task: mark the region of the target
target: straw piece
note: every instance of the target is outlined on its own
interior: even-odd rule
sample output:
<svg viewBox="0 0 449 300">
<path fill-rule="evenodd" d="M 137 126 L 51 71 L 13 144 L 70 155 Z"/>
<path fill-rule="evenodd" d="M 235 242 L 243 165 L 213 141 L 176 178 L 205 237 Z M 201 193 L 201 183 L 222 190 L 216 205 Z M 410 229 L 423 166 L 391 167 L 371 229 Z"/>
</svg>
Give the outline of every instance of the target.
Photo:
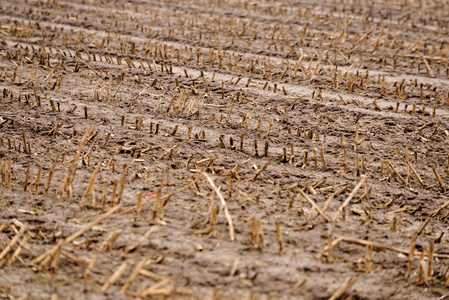
<svg viewBox="0 0 449 300">
<path fill-rule="evenodd" d="M 8 244 L 3 250 L 0 254 L 0 260 L 2 260 L 6 255 L 18 241 L 27 228 L 28 224 L 26 222 L 21 228 L 18 233 L 14 236 Z"/>
<path fill-rule="evenodd" d="M 83 228 L 73 234 L 65 239 L 63 242 L 62 246 L 66 245 L 74 241 L 74 240 L 90 230 L 93 227 L 121 209 L 121 205 L 117 205 L 109 210 L 109 211 L 99 216 L 99 217 L 88 224 Z M 57 251 L 58 246 L 56 244 L 56 246 L 44 253 L 40 256 L 33 260 L 33 263 L 39 263 L 44 260 L 47 256 L 52 255 Z"/>
<path fill-rule="evenodd" d="M 172 279 L 168 278 L 153 285 L 139 294 L 139 297 L 144 298 L 144 297 L 153 296 L 159 295 L 168 296 L 172 293 L 174 289 L 172 285 L 170 288 L 163 289 L 161 288 L 165 286 L 172 283 Z"/>
<path fill-rule="evenodd" d="M 353 277 L 349 276 L 344 282 L 334 293 L 329 299 L 330 300 L 335 300 L 339 298 L 345 294 L 357 281 L 358 279 L 358 277 Z"/>
<path fill-rule="evenodd" d="M 129 262 L 125 261 L 117 269 L 108 279 L 102 287 L 101 290 L 104 294 L 110 286 L 116 281 L 125 270 L 128 265 L 128 263 Z"/>
<path fill-rule="evenodd" d="M 144 267 L 148 260 L 148 257 L 146 257 L 140 261 L 136 266 L 134 270 L 130 275 L 120 291 L 121 293 L 125 293 L 128 289 L 132 283 L 139 274 L 140 270 Z"/>
<path fill-rule="evenodd" d="M 338 210 L 335 214 L 332 219 L 334 222 L 338 217 L 339 215 L 343 210 L 349 203 L 360 188 L 365 181 L 367 179 L 363 176 L 362 178 L 350 194 L 346 199 L 343 204 L 342 203 Z"/>
<path fill-rule="evenodd" d="M 306 194 L 305 193 L 302 189 L 298 189 L 300 194 L 311 204 L 313 208 L 317 210 L 317 211 L 327 222 L 331 222 L 331 221 L 327 215 L 322 211 L 310 197 Z"/>
<path fill-rule="evenodd" d="M 231 241 L 234 241 L 234 228 L 232 220 L 226 205 L 226 203 L 221 193 L 217 187 L 215 185 L 211 179 L 207 174 L 203 172 L 202 174 L 207 180 L 219 198 L 220 200 L 221 205 L 224 210 L 225 216 L 227 220 L 229 227 L 229 232 Z"/>
<path fill-rule="evenodd" d="M 121 256 L 122 257 L 126 256 L 127 254 L 135 249 L 141 244 L 151 235 L 154 233 L 155 233 L 160 230 L 160 226 L 152 226 L 139 240 L 135 242 L 131 245 L 126 248 L 122 251 Z"/>
</svg>

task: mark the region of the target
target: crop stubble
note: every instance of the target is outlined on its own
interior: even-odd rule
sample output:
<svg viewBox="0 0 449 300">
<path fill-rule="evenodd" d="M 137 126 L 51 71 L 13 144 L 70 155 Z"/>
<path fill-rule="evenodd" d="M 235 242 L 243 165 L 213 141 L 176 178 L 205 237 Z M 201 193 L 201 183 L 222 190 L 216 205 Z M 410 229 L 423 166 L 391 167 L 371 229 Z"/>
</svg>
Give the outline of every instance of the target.
<svg viewBox="0 0 449 300">
<path fill-rule="evenodd" d="M 0 165 L 1 171 L 0 290 L 2 297 L 43 298 L 123 298 L 134 297 L 211 298 L 274 297 L 316 299 L 354 297 L 364 299 L 431 299 L 448 295 L 448 227 L 449 133 L 448 5 L 443 1 L 360 1 L 322 1 L 318 4 L 296 1 L 182 1 L 132 2 L 56 1 L 2 1 L 0 19 L 0 88 Z"/>
</svg>

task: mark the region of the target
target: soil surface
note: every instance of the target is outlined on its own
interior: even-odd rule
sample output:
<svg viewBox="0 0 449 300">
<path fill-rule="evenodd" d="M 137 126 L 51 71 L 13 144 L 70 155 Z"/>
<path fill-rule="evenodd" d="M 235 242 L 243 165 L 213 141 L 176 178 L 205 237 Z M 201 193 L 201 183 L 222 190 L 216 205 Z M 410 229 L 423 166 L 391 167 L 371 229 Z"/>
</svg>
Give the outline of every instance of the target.
<svg viewBox="0 0 449 300">
<path fill-rule="evenodd" d="M 212 299 L 444 299 L 449 298 L 449 233 L 449 194 L 449 8 L 446 1 L 256 1 L 216 0 L 114 1 L 4 0 L 0 2 L 0 299 L 129 299 L 133 298 Z"/>
</svg>

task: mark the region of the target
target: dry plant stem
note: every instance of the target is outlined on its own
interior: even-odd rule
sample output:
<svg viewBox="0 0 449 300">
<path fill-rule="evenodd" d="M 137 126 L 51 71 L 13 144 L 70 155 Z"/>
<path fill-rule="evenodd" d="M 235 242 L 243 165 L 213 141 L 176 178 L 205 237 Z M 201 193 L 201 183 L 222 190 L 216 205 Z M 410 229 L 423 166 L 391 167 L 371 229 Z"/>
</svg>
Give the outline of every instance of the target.
<svg viewBox="0 0 449 300">
<path fill-rule="evenodd" d="M 189 184 L 176 190 L 169 193 L 161 197 L 159 201 L 163 204 L 161 205 L 165 205 L 170 198 L 174 195 L 186 190 L 192 188 L 199 179 L 199 177 L 192 180 L 191 180 Z M 124 210 L 125 213 L 127 213 L 136 209 L 137 208 L 137 204 L 136 206 L 128 207 L 125 209 Z M 142 208 L 146 207 L 147 205 L 151 204 L 151 202 L 147 202 L 142 205 Z M 154 207 L 154 202 L 153 205 Z M 157 213 L 157 208 L 156 211 Z"/>
<path fill-rule="evenodd" d="M 423 181 L 419 175 L 416 170 L 413 166 L 409 161 L 406 161 L 406 163 L 407 163 L 409 167 L 412 171 L 417 179 L 420 183 L 420 184 L 424 186 L 425 185 Z"/>
<path fill-rule="evenodd" d="M 4 223 L 0 225 L 0 233 L 1 233 L 9 227 L 11 225 L 8 223 Z"/>
<path fill-rule="evenodd" d="M 27 236 L 25 236 L 20 242 L 17 248 L 9 260 L 5 261 L 5 264 L 7 261 L 8 266 L 11 266 L 19 256 L 24 246 L 28 241 L 29 237 Z"/>
<path fill-rule="evenodd" d="M 162 207 L 162 205 L 160 197 L 164 183 L 163 179 L 162 179 L 160 184 L 156 193 L 156 198 L 153 205 L 152 215 L 152 219 L 153 221 L 156 220 L 157 213 L 158 209 L 158 207 Z"/>
<path fill-rule="evenodd" d="M 108 187 L 108 183 L 104 183 L 103 187 L 102 200 L 102 209 L 104 210 L 106 206 L 107 198 Z"/>
<path fill-rule="evenodd" d="M 415 233 L 416 236 L 420 235 L 425 228 L 432 219 L 433 218 L 439 214 L 442 210 L 448 207 L 449 207 L 449 201 L 442 205 L 429 216 L 428 218 Z"/>
<path fill-rule="evenodd" d="M 157 282 L 162 281 L 164 278 L 161 276 L 160 276 L 153 272 L 143 269 L 142 268 L 139 272 L 140 275 L 147 277 Z"/>
<path fill-rule="evenodd" d="M 293 290 L 297 290 L 303 286 L 307 281 L 307 279 L 305 278 L 301 280 L 296 283 L 292 288 Z"/>
<path fill-rule="evenodd" d="M 58 264 L 61 253 L 63 241 L 61 239 L 57 244 L 55 253 L 48 258 L 52 258 L 51 264 L 50 265 L 50 269 L 54 271 L 55 270 L 57 269 L 57 264 Z"/>
<path fill-rule="evenodd" d="M 76 56 L 74 56 L 76 59 L 82 63 L 93 72 L 98 76 L 101 78 L 104 77 L 94 69 L 80 58 Z"/>
<path fill-rule="evenodd" d="M 117 184 L 118 186 L 118 181 L 116 180 L 114 180 L 114 184 L 113 185 L 111 198 L 110 202 L 110 206 L 113 207 L 114 207 L 115 203 L 116 194 Z"/>
<path fill-rule="evenodd" d="M 181 143 L 179 143 L 169 149 L 158 158 L 160 160 L 165 159 L 163 158 L 167 158 L 167 159 L 171 157 L 173 153 L 173 151 L 181 145 Z"/>
<path fill-rule="evenodd" d="M 323 166 L 325 170 L 327 169 L 327 165 L 325 156 L 324 151 L 322 146 L 320 149 L 321 158 L 323 165 Z"/>
<path fill-rule="evenodd" d="M 414 252 L 416 241 L 418 237 L 433 218 L 437 215 L 444 209 L 449 206 L 449 201 L 442 205 L 429 216 L 428 218 L 421 226 L 413 235 L 411 239 L 411 245 L 409 253 L 409 259 L 408 268 L 406 276 L 407 278 L 410 277 L 412 269 L 413 259 L 414 257 L 412 253 Z M 436 258 L 438 254 L 434 254 Z"/>
<path fill-rule="evenodd" d="M 73 234 L 65 239 L 63 242 L 62 246 L 66 245 L 74 241 L 74 240 L 90 230 L 93 227 L 109 217 L 120 209 L 121 209 L 121 205 L 117 205 L 109 210 L 109 211 L 101 215 L 97 218 L 88 224 L 83 228 Z M 52 255 L 55 253 L 58 247 L 56 246 L 51 249 L 47 251 L 35 259 L 34 258 L 33 263 L 37 264 L 44 260 L 47 256 Z"/>
<path fill-rule="evenodd" d="M 419 261 L 419 267 L 418 282 L 422 282 L 427 285 L 429 284 L 429 279 L 427 275 L 427 265 L 424 260 L 424 253 L 421 253 L 421 255 Z"/>
<path fill-rule="evenodd" d="M 94 131 L 94 127 L 89 127 L 85 134 L 84 135 L 81 140 L 77 151 L 73 159 L 73 161 L 62 184 L 60 189 L 57 195 L 59 199 L 62 195 L 66 190 L 68 194 L 68 200 L 70 200 L 71 196 L 71 191 L 74 177 L 80 155 L 83 148 L 88 141 L 89 135 L 90 137 L 93 131 Z"/>
<path fill-rule="evenodd" d="M 245 180 L 248 181 L 254 181 L 267 167 L 270 163 L 271 162 L 267 162 L 266 164 L 262 166 L 259 170 L 258 169 L 256 173 L 252 178 Z"/>
<path fill-rule="evenodd" d="M 149 258 L 147 257 L 146 257 L 143 259 L 138 263 L 133 271 L 128 278 L 128 279 L 120 291 L 121 293 L 125 293 L 128 289 L 132 283 L 139 274 L 140 270 L 145 266 Z"/>
<path fill-rule="evenodd" d="M 431 69 L 429 64 L 425 56 L 423 55 L 421 55 L 421 59 L 422 59 L 429 74 L 432 76 L 434 75 L 432 70 Z"/>
<path fill-rule="evenodd" d="M 84 274 L 83 279 L 86 281 L 88 278 L 93 269 L 96 262 L 100 253 L 96 253 L 89 264 Z"/>
<path fill-rule="evenodd" d="M 97 166 L 92 174 L 91 178 L 83 196 L 81 201 L 81 205 L 83 205 L 88 197 L 91 197 L 92 199 L 92 203 L 94 203 L 94 187 L 96 178 L 99 172 L 102 165 L 102 160 Z"/>
<path fill-rule="evenodd" d="M 126 183 L 126 176 L 125 174 L 122 178 L 122 180 L 120 182 L 120 186 L 117 200 L 117 204 L 120 204 L 123 196 L 124 191 L 124 187 Z"/>
<path fill-rule="evenodd" d="M 45 196 L 48 192 L 50 185 L 54 172 L 55 169 L 58 161 L 59 155 L 60 154 L 57 154 L 53 163 L 51 167 L 50 172 L 48 176 L 47 182 L 44 189 L 44 194 Z"/>
<path fill-rule="evenodd" d="M 344 282 L 334 293 L 329 299 L 330 300 L 336 300 L 340 298 L 342 296 L 357 282 L 358 278 L 359 277 L 353 277 L 349 276 Z"/>
<path fill-rule="evenodd" d="M 120 276 L 125 270 L 129 263 L 127 262 L 129 261 L 124 261 L 117 269 L 108 279 L 102 287 L 101 290 L 104 294 L 108 289 Z"/>
<path fill-rule="evenodd" d="M 0 166 L 0 170 L 2 178 L 2 181 L 1 181 L 3 185 L 6 185 L 6 165 L 1 163 Z"/>
<path fill-rule="evenodd" d="M 42 167 L 39 167 L 36 177 L 34 187 L 34 194 L 38 194 L 39 193 L 38 190 L 40 179 L 41 174 L 42 170 Z"/>
<path fill-rule="evenodd" d="M 334 248 L 342 242 L 346 242 L 346 243 L 362 245 L 363 246 L 372 245 L 373 247 L 378 249 L 391 251 L 408 255 L 410 254 L 410 251 L 408 250 L 381 244 L 365 240 L 357 239 L 346 237 L 340 237 L 332 241 L 332 247 Z M 329 245 L 324 246 L 320 252 L 314 258 L 320 259 L 328 249 Z M 433 257 L 448 259 L 449 258 L 449 254 L 445 254 L 433 253 Z M 415 256 L 420 256 L 422 252 L 418 251 L 414 251 L 413 254 Z"/>
<path fill-rule="evenodd" d="M 30 152 L 27 146 L 28 144 L 28 142 L 25 135 L 24 125 L 22 124 L 21 130 L 22 128 L 22 134 L 23 144 L 24 152 L 30 154 Z"/>
<path fill-rule="evenodd" d="M 199 179 L 199 177 L 193 180 L 187 185 L 169 193 L 168 194 L 161 197 L 161 202 L 164 206 L 168 200 L 174 195 L 184 191 L 188 189 L 192 188 Z"/>
<path fill-rule="evenodd" d="M 387 161 L 388 166 L 391 168 L 401 181 L 403 183 L 405 184 L 403 185 L 407 185 L 407 181 L 403 178 L 393 165 L 389 162 Z"/>
<path fill-rule="evenodd" d="M 143 193 L 141 190 L 139 193 L 138 191 L 137 198 L 138 198 L 137 201 L 136 215 L 136 219 L 140 219 L 141 209 L 142 201 L 142 197 Z"/>
<path fill-rule="evenodd" d="M 225 200 L 222 195 L 218 188 L 215 185 L 211 179 L 207 174 L 203 172 L 202 174 L 207 180 L 218 197 L 219 197 L 221 205 L 224 210 L 225 216 L 227 220 L 229 228 L 229 232 L 231 241 L 234 241 L 234 228 L 232 220 L 228 210 L 227 207 Z"/>
<path fill-rule="evenodd" d="M 139 297 L 144 298 L 144 297 L 155 296 L 159 295 L 168 296 L 172 293 L 173 289 L 173 287 L 168 289 L 162 289 L 162 287 L 172 283 L 172 279 L 168 278 L 168 279 L 163 280 L 155 284 L 149 288 L 143 291 L 139 294 Z"/>
<path fill-rule="evenodd" d="M 11 167 L 12 161 L 10 157 L 8 160 L 7 176 L 8 186 L 10 188 L 11 188 L 12 172 L 12 165 Z M 37 188 L 36 186 L 36 190 L 37 192 Z"/>
<path fill-rule="evenodd" d="M 315 202 L 311 199 L 308 196 L 302 189 L 298 189 L 299 193 L 311 204 L 313 208 L 317 210 L 317 211 L 327 222 L 331 222 L 330 218 L 317 206 Z"/>
<path fill-rule="evenodd" d="M 102 252 L 103 251 L 108 251 L 110 250 L 112 246 L 118 238 L 122 233 L 122 231 L 118 232 L 112 232 L 108 237 L 103 243 L 100 248 Z"/>
<path fill-rule="evenodd" d="M 414 234 L 411 239 L 411 244 L 409 254 L 407 271 L 406 276 L 406 278 L 409 278 L 412 272 L 412 268 L 414 259 L 415 248 L 416 244 L 416 240 L 418 236 L 415 234 Z"/>
<path fill-rule="evenodd" d="M 279 221 L 276 221 L 276 231 L 281 254 L 285 252 L 285 250 L 283 242 L 283 238 L 281 230 Z"/>
<path fill-rule="evenodd" d="M 362 178 L 352 191 L 348 197 L 346 199 L 341 205 L 338 210 L 334 215 L 332 219 L 333 221 L 337 221 L 336 220 L 343 210 L 349 203 L 352 199 L 363 184 L 367 178 L 363 177 Z"/>
<path fill-rule="evenodd" d="M 261 248 L 263 247 L 263 228 L 262 221 L 259 219 L 255 217 L 252 217 L 251 220 L 251 228 L 252 242 L 255 247 L 260 249 Z"/>
<path fill-rule="evenodd" d="M 29 224 L 25 223 L 21 228 L 18 233 L 14 236 L 8 244 L 2 251 L 0 254 L 0 260 L 2 260 L 6 255 L 18 241 L 27 228 Z"/>
<path fill-rule="evenodd" d="M 365 266 L 365 271 L 366 273 L 370 273 L 371 272 L 373 263 L 372 262 L 372 258 L 373 246 L 371 245 L 367 245 L 366 248 Z"/>
<path fill-rule="evenodd" d="M 392 222 L 392 232 L 397 232 L 399 231 L 397 225 L 397 218 L 398 217 L 394 216 Z"/>
<path fill-rule="evenodd" d="M 61 251 L 61 254 L 71 261 L 76 263 L 77 264 L 81 266 L 87 266 L 88 264 L 88 262 L 75 256 L 68 253 L 64 251 Z M 41 266 L 45 266 L 46 263 L 41 263 Z M 42 267 L 41 268 L 42 270 Z"/>
<path fill-rule="evenodd" d="M 434 249 L 435 240 L 436 239 L 432 238 L 429 248 L 427 257 L 428 259 L 428 270 L 427 277 L 430 278 L 432 277 L 433 272 L 432 268 Z"/>
<path fill-rule="evenodd" d="M 155 233 L 160 230 L 160 227 L 158 226 L 152 226 L 140 239 L 131 245 L 126 248 L 122 251 L 121 256 L 122 257 L 126 256 L 127 254 L 135 249 L 147 239 L 148 239 L 148 237 L 154 233 Z"/>
<path fill-rule="evenodd" d="M 323 213 L 329 208 L 330 204 L 334 198 L 346 190 L 346 186 L 343 186 L 343 187 L 337 190 L 337 191 L 330 195 L 328 199 L 322 209 Z"/>
<path fill-rule="evenodd" d="M 441 188 L 443 193 L 446 193 L 446 187 L 439 174 L 434 164 L 431 164 L 432 169 L 437 180 Z"/>
<path fill-rule="evenodd" d="M 218 205 L 214 205 L 210 210 L 209 222 L 209 226 L 206 228 L 197 232 L 199 234 L 211 234 L 211 236 L 214 232 L 214 229 L 217 219 L 220 209 Z M 215 192 L 213 192 L 211 199 L 211 201 L 213 201 L 215 197 Z"/>
</svg>

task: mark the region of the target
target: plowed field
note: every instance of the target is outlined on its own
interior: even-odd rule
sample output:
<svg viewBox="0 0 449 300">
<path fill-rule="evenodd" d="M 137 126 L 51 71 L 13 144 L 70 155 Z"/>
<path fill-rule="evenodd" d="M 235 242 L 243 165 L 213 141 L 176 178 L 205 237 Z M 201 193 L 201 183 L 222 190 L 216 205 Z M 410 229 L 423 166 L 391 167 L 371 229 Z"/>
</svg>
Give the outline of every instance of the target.
<svg viewBox="0 0 449 300">
<path fill-rule="evenodd" d="M 449 298 L 449 196 L 449 5 L 447 1 L 410 0 L 374 1 L 213 0 L 117 1 L 1 0 L 0 11 L 0 299 L 128 299 L 132 298 L 211 299 L 440 299 Z"/>
</svg>

